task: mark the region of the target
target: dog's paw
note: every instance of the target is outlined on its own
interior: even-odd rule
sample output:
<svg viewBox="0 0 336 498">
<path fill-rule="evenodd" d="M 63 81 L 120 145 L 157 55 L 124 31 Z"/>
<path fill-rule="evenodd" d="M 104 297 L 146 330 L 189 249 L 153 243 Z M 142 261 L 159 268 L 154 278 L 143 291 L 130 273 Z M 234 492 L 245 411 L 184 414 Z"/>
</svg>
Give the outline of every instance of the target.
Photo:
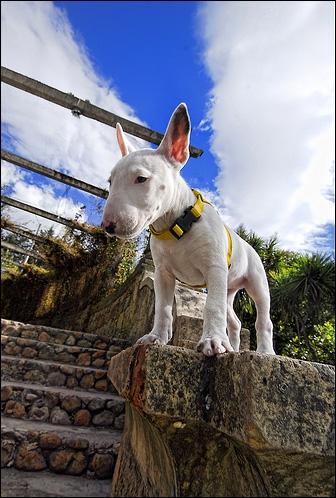
<svg viewBox="0 0 336 498">
<path fill-rule="evenodd" d="M 212 337 L 202 338 L 199 342 L 197 346 L 197 351 L 201 352 L 207 356 L 212 356 L 225 353 L 225 352 L 234 351 L 234 350 L 229 341 L 228 337 L 214 336 Z"/>
<path fill-rule="evenodd" d="M 155 344 L 164 345 L 167 343 L 162 338 L 154 334 L 150 333 L 149 333 L 138 339 L 135 345 L 142 345 Z"/>
</svg>

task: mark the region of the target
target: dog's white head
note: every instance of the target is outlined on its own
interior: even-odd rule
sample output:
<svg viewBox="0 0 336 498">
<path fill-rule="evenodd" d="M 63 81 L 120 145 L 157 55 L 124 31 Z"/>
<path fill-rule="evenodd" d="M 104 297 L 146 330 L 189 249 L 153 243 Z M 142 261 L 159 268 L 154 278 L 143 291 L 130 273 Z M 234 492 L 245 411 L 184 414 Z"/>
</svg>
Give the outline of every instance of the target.
<svg viewBox="0 0 336 498">
<path fill-rule="evenodd" d="M 167 211 L 172 200 L 177 176 L 189 157 L 190 121 L 186 105 L 182 102 L 176 109 L 172 115 L 165 134 L 160 145 L 156 150 L 150 149 L 144 149 L 136 151 L 131 151 L 123 133 L 122 126 L 118 123 L 116 128 L 117 140 L 122 154 L 121 158 L 111 172 L 109 195 L 104 210 L 102 224 L 108 235 L 115 236 L 125 239 L 135 238 L 147 227 Z"/>
</svg>

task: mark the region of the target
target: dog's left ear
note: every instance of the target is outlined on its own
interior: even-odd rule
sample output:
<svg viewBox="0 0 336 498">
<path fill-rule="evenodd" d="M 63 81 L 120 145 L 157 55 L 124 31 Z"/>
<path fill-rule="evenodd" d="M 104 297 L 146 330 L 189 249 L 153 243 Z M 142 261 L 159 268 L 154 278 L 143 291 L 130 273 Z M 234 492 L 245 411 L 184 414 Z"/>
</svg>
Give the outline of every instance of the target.
<svg viewBox="0 0 336 498">
<path fill-rule="evenodd" d="M 170 119 L 166 132 L 158 149 L 157 150 L 162 152 L 173 164 L 180 168 L 182 168 L 189 158 L 189 153 L 190 133 L 191 129 L 190 120 L 186 104 L 181 103 L 175 110 Z"/>
</svg>

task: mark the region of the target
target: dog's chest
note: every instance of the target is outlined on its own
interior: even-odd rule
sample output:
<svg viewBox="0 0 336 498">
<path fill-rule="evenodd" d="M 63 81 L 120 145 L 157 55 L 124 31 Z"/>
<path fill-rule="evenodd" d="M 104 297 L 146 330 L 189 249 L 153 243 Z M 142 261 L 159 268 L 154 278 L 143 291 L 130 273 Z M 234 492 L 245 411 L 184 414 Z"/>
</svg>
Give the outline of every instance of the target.
<svg viewBox="0 0 336 498">
<path fill-rule="evenodd" d="M 193 225 L 191 230 L 181 239 L 177 242 L 160 240 L 151 237 L 151 249 L 155 266 L 160 266 L 165 268 L 179 280 L 191 286 L 202 287 L 205 285 L 208 268 L 214 265 L 221 265 L 225 266 L 224 254 L 226 247 L 226 234 L 224 230 L 222 221 L 214 209 L 210 206 L 205 206 L 207 208 L 199 221 Z"/>
<path fill-rule="evenodd" d="M 179 244 L 179 247 L 167 248 L 163 251 L 152 250 L 154 262 L 156 266 L 163 264 L 166 269 L 178 279 L 178 280 L 191 286 L 202 287 L 205 285 L 205 281 L 202 270 L 202 266 L 200 263 L 200 258 L 196 250 L 195 252 L 185 247 L 181 247 L 185 244 Z"/>
<path fill-rule="evenodd" d="M 185 268 L 175 266 L 172 270 L 172 272 L 179 281 L 193 287 L 205 287 L 206 285 L 205 279 L 202 273 L 197 269 L 192 266 Z"/>
</svg>

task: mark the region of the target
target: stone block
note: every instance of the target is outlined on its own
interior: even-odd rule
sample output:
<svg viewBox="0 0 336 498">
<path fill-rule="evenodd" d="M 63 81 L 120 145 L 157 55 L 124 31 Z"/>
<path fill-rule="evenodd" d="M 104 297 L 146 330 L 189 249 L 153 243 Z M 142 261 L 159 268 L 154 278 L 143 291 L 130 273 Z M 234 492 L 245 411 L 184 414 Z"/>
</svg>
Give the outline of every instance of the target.
<svg viewBox="0 0 336 498">
<path fill-rule="evenodd" d="M 47 406 L 43 406 L 39 407 L 33 405 L 29 413 L 29 418 L 32 420 L 43 421 L 47 421 L 49 417 L 49 409 Z"/>
<path fill-rule="evenodd" d="M 77 410 L 81 407 L 81 399 L 76 396 L 66 396 L 62 401 L 62 408 L 69 413 L 71 413 Z"/>
<path fill-rule="evenodd" d="M 120 395 L 127 400 L 124 432 L 113 480 L 113 496 L 334 496 L 334 368 L 330 366 L 251 352 L 231 353 L 209 358 L 195 352 L 172 346 L 144 346 L 125 350 L 112 358 L 108 375 Z"/>
<path fill-rule="evenodd" d="M 39 440 L 39 444 L 42 449 L 54 449 L 58 447 L 62 444 L 62 440 L 61 439 L 58 435 L 57 433 L 46 433 L 41 435 Z"/>
<path fill-rule="evenodd" d="M 54 386 L 62 386 L 65 384 L 66 380 L 66 376 L 62 373 L 57 371 L 58 372 L 52 372 L 48 375 L 47 380 L 47 385 Z"/>
<path fill-rule="evenodd" d="M 45 332 L 43 331 L 39 334 L 38 339 L 41 342 L 48 342 L 50 339 L 49 335 Z"/>
<path fill-rule="evenodd" d="M 58 473 L 65 472 L 68 466 L 72 460 L 75 454 L 75 452 L 71 450 L 63 449 L 61 450 L 56 450 L 50 453 L 49 458 L 49 466 L 51 470 Z"/>
<path fill-rule="evenodd" d="M 94 416 L 92 421 L 95 426 L 112 426 L 114 418 L 114 415 L 108 410 L 104 410 L 100 413 L 95 415 Z"/>
<path fill-rule="evenodd" d="M 91 460 L 89 467 L 90 470 L 93 471 L 96 476 L 101 479 L 106 479 L 112 476 L 113 467 L 114 463 L 114 456 L 109 454 L 102 454 L 96 453 Z"/>
<path fill-rule="evenodd" d="M 7 385 L 1 387 L 1 401 L 3 402 L 8 401 L 11 397 L 13 390 L 11 386 Z"/>
<path fill-rule="evenodd" d="M 78 438 L 79 437 L 73 438 L 69 438 L 67 436 L 64 440 L 64 444 L 70 448 L 73 449 L 80 450 L 84 450 L 88 448 L 89 447 L 89 443 L 86 439 Z"/>
<path fill-rule="evenodd" d="M 79 354 L 77 362 L 78 366 L 89 366 L 91 363 L 91 358 L 89 353 L 86 352 L 84 353 Z"/>
<path fill-rule="evenodd" d="M 72 389 L 78 386 L 78 380 L 74 377 L 73 376 L 69 376 L 67 379 L 66 386 L 71 389 Z"/>
<path fill-rule="evenodd" d="M 69 346 L 74 346 L 76 344 L 76 340 L 74 336 L 71 335 L 70 334 L 66 340 L 65 344 Z"/>
<path fill-rule="evenodd" d="M 81 452 L 76 452 L 73 456 L 72 460 L 68 466 L 66 470 L 66 473 L 72 475 L 81 475 L 85 470 L 87 466 L 87 459 L 85 455 Z"/>
<path fill-rule="evenodd" d="M 81 409 L 75 414 L 74 419 L 74 425 L 81 426 L 89 426 L 91 421 L 91 415 L 89 411 L 85 409 Z"/>
<path fill-rule="evenodd" d="M 105 405 L 105 399 L 96 398 L 92 400 L 91 400 L 88 405 L 88 409 L 93 412 L 99 411 L 103 409 Z"/>
<path fill-rule="evenodd" d="M 123 430 L 125 422 L 125 415 L 123 414 L 115 418 L 114 423 L 114 427 L 119 430 Z"/>
<path fill-rule="evenodd" d="M 11 440 L 3 439 L 1 441 L 1 468 L 12 466 L 14 462 L 15 448 L 15 442 Z"/>
<path fill-rule="evenodd" d="M 31 471 L 38 471 L 46 469 L 47 465 L 41 451 L 38 447 L 37 443 L 22 443 L 17 452 L 15 460 L 15 467 L 20 470 Z"/>
<path fill-rule="evenodd" d="M 103 380 L 98 380 L 95 384 L 95 389 L 99 390 L 100 391 L 107 391 L 108 387 L 108 383 L 106 379 L 101 379 Z"/>
<path fill-rule="evenodd" d="M 34 349 L 30 347 L 25 347 L 22 352 L 22 357 L 27 358 L 35 358 L 38 354 L 38 352 Z"/>
<path fill-rule="evenodd" d="M 26 413 L 25 406 L 22 404 L 13 400 L 8 400 L 5 406 L 5 414 L 17 418 L 22 418 L 26 416 Z"/>
<path fill-rule="evenodd" d="M 80 386 L 83 388 L 88 389 L 93 387 L 94 383 L 94 375 L 90 373 L 83 376 L 80 382 Z"/>
<path fill-rule="evenodd" d="M 51 412 L 50 417 L 50 421 L 52 424 L 61 425 L 71 425 L 71 422 L 69 416 L 66 411 L 65 411 L 58 407 L 55 407 Z"/>
<path fill-rule="evenodd" d="M 105 366 L 105 360 L 106 359 L 99 358 L 95 359 L 92 363 L 92 367 L 93 366 L 97 368 L 101 368 Z"/>
</svg>

